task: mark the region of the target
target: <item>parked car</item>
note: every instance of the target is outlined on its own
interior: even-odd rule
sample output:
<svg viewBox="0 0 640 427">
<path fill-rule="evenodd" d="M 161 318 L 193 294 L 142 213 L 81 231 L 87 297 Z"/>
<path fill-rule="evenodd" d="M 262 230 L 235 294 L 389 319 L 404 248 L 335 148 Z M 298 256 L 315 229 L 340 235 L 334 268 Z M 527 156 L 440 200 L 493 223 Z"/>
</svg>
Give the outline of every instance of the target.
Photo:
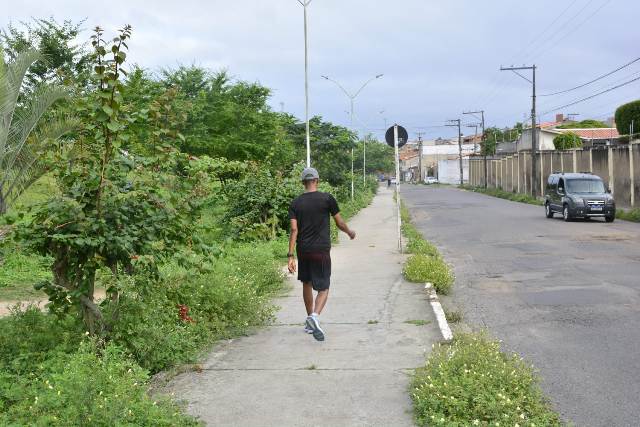
<svg viewBox="0 0 640 427">
<path fill-rule="evenodd" d="M 549 175 L 546 187 L 544 204 L 546 217 L 551 219 L 555 213 L 561 213 L 565 222 L 577 218 L 604 217 L 606 222 L 613 222 L 615 218 L 615 200 L 601 178 L 590 173 L 554 173 Z"/>
<path fill-rule="evenodd" d="M 391 177 L 390 182 L 392 184 L 396 184 L 396 179 L 395 177 Z"/>
<path fill-rule="evenodd" d="M 425 184 L 438 184 L 439 182 L 437 178 L 432 176 L 426 176 L 424 180 Z"/>
</svg>

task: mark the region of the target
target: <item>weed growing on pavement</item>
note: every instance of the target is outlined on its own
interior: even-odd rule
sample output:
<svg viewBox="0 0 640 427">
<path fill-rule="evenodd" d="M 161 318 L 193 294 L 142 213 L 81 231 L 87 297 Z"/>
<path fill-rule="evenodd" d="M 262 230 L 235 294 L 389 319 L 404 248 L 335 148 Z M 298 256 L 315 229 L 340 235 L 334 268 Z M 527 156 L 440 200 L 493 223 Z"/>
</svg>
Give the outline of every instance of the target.
<svg viewBox="0 0 640 427">
<path fill-rule="evenodd" d="M 369 324 L 377 324 L 380 322 L 377 320 L 370 320 L 366 323 Z"/>
<path fill-rule="evenodd" d="M 539 206 L 542 204 L 541 200 L 528 194 L 524 194 L 505 191 L 501 189 L 495 188 L 488 188 L 478 187 L 467 185 L 458 186 L 458 187 L 465 190 L 476 192 L 492 196 L 517 202 L 525 203 Z"/>
<path fill-rule="evenodd" d="M 622 209 L 617 209 L 616 212 L 616 218 L 628 221 L 636 222 L 640 222 L 640 208 L 637 208 L 633 209 L 626 210 Z"/>
<path fill-rule="evenodd" d="M 461 311 L 455 310 L 450 310 L 444 309 L 445 316 L 448 322 L 451 323 L 458 323 L 462 321 L 463 319 L 463 314 Z"/>
<path fill-rule="evenodd" d="M 414 325 L 419 326 L 423 326 L 431 323 L 432 322 L 427 320 L 421 319 L 415 319 L 413 320 L 408 320 L 403 323 L 405 323 Z"/>
<path fill-rule="evenodd" d="M 439 344 L 435 346 L 424 366 L 416 370 L 411 385 L 411 395 L 417 424 L 421 426 L 434 425 L 461 426 L 562 426 L 558 414 L 551 409 L 547 400 L 541 391 L 532 367 L 515 354 L 502 353 L 499 343 L 490 339 L 484 334 L 458 334 L 450 344 Z"/>
<path fill-rule="evenodd" d="M 444 262 L 435 246 L 423 238 L 421 234 L 411 222 L 408 209 L 402 204 L 401 208 L 402 226 L 403 233 L 407 240 L 406 248 L 409 253 L 413 254 L 406 262 L 403 269 L 403 273 L 406 279 L 412 282 L 423 283 L 432 283 L 438 293 L 447 294 L 450 292 L 454 282 L 454 277 L 449 266 Z"/>
<path fill-rule="evenodd" d="M 406 279 L 412 282 L 423 283 L 432 283 L 438 293 L 445 294 L 450 293 L 454 280 L 453 276 L 448 265 L 440 258 L 421 254 L 417 254 L 411 256 L 407 261 L 404 267 L 403 272 Z"/>
</svg>

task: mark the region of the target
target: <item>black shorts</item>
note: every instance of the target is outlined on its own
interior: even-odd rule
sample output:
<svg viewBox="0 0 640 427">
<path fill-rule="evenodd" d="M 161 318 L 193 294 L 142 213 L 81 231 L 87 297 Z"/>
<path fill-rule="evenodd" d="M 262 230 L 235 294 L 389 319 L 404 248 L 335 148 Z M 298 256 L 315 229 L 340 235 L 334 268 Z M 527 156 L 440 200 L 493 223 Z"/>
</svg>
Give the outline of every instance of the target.
<svg viewBox="0 0 640 427">
<path fill-rule="evenodd" d="M 331 264 L 330 251 L 320 252 L 298 253 L 298 279 L 304 283 L 311 282 L 313 289 L 317 291 L 328 290 L 330 286 Z"/>
</svg>

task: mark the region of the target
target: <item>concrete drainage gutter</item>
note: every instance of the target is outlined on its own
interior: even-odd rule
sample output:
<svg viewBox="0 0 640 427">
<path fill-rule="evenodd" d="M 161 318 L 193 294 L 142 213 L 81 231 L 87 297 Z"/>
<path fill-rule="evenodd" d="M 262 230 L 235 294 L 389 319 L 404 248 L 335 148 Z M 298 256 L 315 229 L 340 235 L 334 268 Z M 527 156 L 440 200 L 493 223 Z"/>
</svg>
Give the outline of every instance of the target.
<svg viewBox="0 0 640 427">
<path fill-rule="evenodd" d="M 436 317 L 439 328 L 442 336 L 445 341 L 450 341 L 453 339 L 453 335 L 439 300 L 437 293 L 435 289 L 431 283 L 426 283 L 424 288 L 427 292 L 430 303 Z"/>
</svg>

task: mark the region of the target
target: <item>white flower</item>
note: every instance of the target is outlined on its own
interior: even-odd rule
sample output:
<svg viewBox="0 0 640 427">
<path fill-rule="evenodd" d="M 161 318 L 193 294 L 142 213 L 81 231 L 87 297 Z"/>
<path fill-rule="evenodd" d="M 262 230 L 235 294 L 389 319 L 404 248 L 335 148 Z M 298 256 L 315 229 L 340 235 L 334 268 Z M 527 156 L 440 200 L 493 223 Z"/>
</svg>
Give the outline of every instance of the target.
<svg viewBox="0 0 640 427">
<path fill-rule="evenodd" d="M 479 421 L 478 419 L 474 419 L 473 424 L 474 425 L 479 425 Z"/>
</svg>

